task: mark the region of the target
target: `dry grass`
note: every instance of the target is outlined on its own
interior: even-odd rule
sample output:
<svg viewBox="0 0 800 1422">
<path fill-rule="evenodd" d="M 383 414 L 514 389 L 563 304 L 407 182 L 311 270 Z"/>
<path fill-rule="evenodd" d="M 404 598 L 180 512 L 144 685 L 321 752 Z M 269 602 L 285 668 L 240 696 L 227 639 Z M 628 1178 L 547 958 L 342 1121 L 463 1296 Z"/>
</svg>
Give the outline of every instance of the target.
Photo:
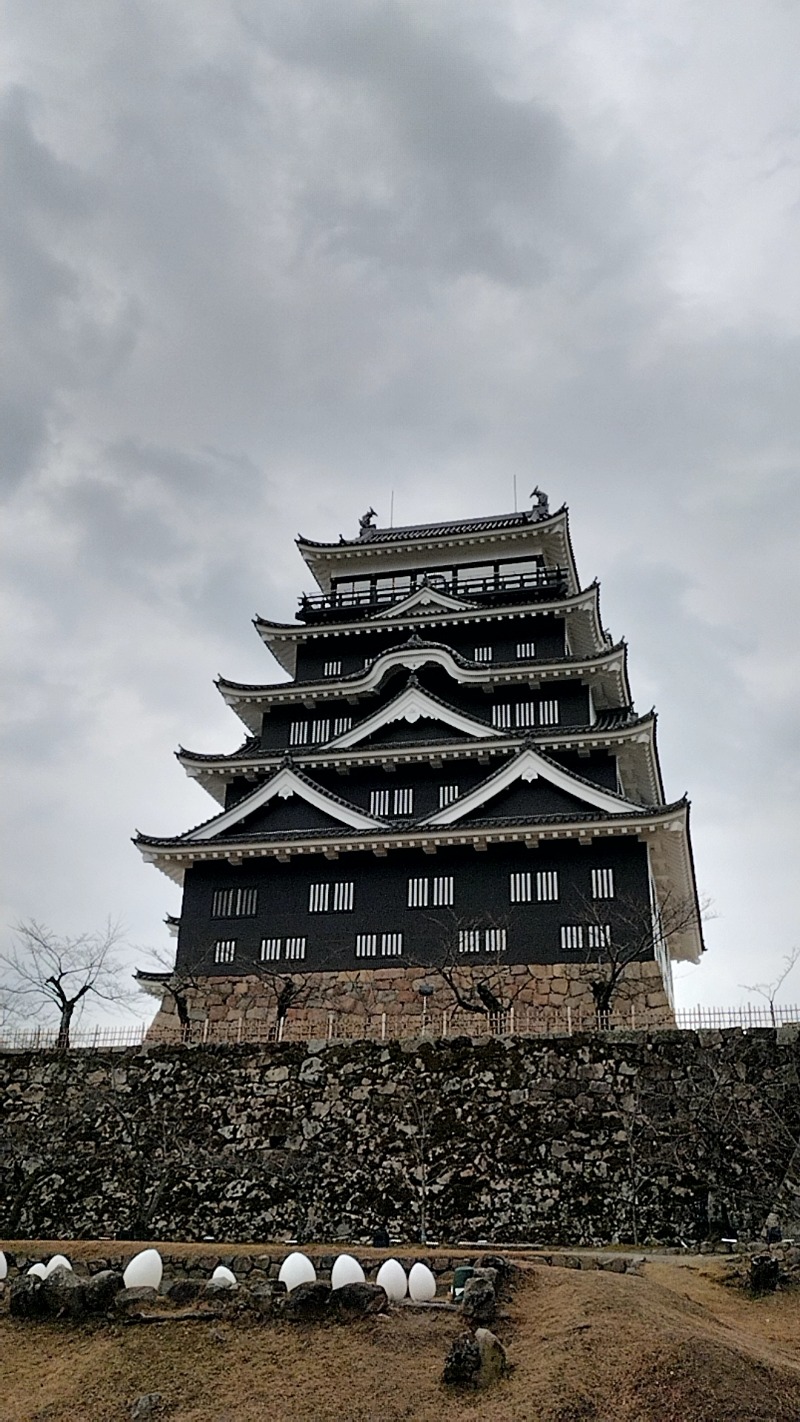
<svg viewBox="0 0 800 1422">
<path fill-rule="evenodd" d="M 800 1295 L 782 1294 L 755 1301 L 721 1286 L 722 1268 L 648 1263 L 643 1277 L 531 1267 L 499 1327 L 515 1371 L 490 1394 L 451 1399 L 440 1383 L 443 1360 L 460 1321 L 453 1315 L 394 1310 L 390 1316 L 347 1327 L 298 1328 L 270 1323 L 71 1327 L 22 1324 L 4 1318 L 0 1324 L 1 1422 L 125 1422 L 132 1401 L 140 1392 L 162 1392 L 169 1422 L 324 1422 L 335 1418 L 345 1422 L 439 1422 L 453 1410 L 465 1418 L 507 1422 L 724 1422 L 795 1422 L 800 1418 Z M 81 1257 L 79 1245 L 66 1251 Z"/>
</svg>

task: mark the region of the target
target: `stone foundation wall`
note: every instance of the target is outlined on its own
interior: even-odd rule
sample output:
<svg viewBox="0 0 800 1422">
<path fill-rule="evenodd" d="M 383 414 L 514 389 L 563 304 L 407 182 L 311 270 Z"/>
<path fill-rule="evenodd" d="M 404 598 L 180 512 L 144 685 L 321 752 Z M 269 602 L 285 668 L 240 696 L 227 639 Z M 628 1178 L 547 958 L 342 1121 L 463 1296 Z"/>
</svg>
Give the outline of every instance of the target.
<svg viewBox="0 0 800 1422">
<path fill-rule="evenodd" d="M 289 975 L 297 985 L 297 994 L 286 1021 L 298 1029 L 318 1028 L 324 1037 L 330 1012 L 357 1021 L 387 1014 L 387 1036 L 408 1034 L 409 1019 L 422 1018 L 423 998 L 419 990 L 423 985 L 431 990 L 424 1000 L 427 1018 L 450 1014 L 468 1030 L 469 1013 L 460 1008 L 452 989 L 439 974 L 418 968 L 392 967 L 342 972 L 280 974 L 261 976 L 209 976 L 185 991 L 192 1024 L 220 1024 L 237 1030 L 244 1041 L 249 1029 L 259 1031 L 277 1019 L 277 993 Z M 506 1007 L 513 1005 L 523 1030 L 527 1014 L 565 1018 L 568 1007 L 576 1022 L 591 1020 L 595 1011 L 590 983 L 597 977 L 597 966 L 583 964 L 506 965 L 494 969 L 458 967 L 453 979 L 469 1000 L 477 1001 L 475 985 L 484 982 Z M 653 960 L 628 964 L 615 1001 L 615 1014 L 640 1026 L 668 1026 L 675 1023 L 658 966 Z M 175 999 L 168 992 L 150 1028 L 151 1040 L 173 1033 L 179 1025 Z"/>
</svg>

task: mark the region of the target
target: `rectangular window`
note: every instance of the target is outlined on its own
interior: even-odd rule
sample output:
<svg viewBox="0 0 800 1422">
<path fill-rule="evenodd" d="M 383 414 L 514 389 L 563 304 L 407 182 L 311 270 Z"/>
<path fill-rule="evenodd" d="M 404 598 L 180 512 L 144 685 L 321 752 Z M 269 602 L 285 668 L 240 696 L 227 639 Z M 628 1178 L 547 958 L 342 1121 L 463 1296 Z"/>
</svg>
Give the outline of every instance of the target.
<svg viewBox="0 0 800 1422">
<path fill-rule="evenodd" d="M 324 662 L 323 669 L 323 675 L 326 677 L 336 677 L 341 675 L 342 667 L 342 663 L 341 659 L 336 659 Z"/>
<path fill-rule="evenodd" d="M 459 929 L 458 944 L 459 953 L 479 953 L 481 949 L 481 935 L 480 930 L 474 929 Z"/>
<path fill-rule="evenodd" d="M 489 646 L 474 647 L 474 655 L 473 660 L 477 662 L 486 663 L 493 661 L 493 648 Z"/>
<path fill-rule="evenodd" d="M 316 883 L 309 885 L 309 912 L 334 912 L 351 911 L 353 907 L 354 891 L 354 883 L 348 882 Z"/>
<path fill-rule="evenodd" d="M 214 959 L 215 963 L 231 963 L 235 960 L 236 944 L 236 940 L 217 940 L 215 944 L 214 953 Z"/>
<path fill-rule="evenodd" d="M 491 928 L 485 931 L 485 951 L 488 953 L 499 953 L 505 951 L 507 946 L 507 930 L 503 927 Z"/>
<path fill-rule="evenodd" d="M 289 735 L 289 742 L 290 746 L 298 746 L 307 744 L 308 740 L 308 723 L 305 720 L 301 721 L 295 721 L 290 724 Z"/>
<path fill-rule="evenodd" d="M 595 951 L 605 949 L 611 946 L 611 926 L 608 924 L 595 924 L 588 926 L 587 932 L 588 936 L 588 948 Z"/>
<path fill-rule="evenodd" d="M 306 945 L 307 941 L 305 937 L 288 937 L 285 941 L 285 950 L 284 955 L 286 960 L 304 960 L 306 956 Z"/>
<path fill-rule="evenodd" d="M 591 872 L 591 882 L 592 898 L 597 899 L 609 899 L 615 896 L 613 869 L 609 868 L 594 869 Z"/>
<path fill-rule="evenodd" d="M 333 721 L 333 736 L 337 737 L 346 733 L 352 729 L 352 716 L 337 716 Z"/>
<path fill-rule="evenodd" d="M 453 886 L 454 882 L 452 876 L 439 876 L 431 879 L 425 878 L 412 878 L 408 880 L 407 906 L 411 908 L 427 908 L 429 904 L 433 907 L 450 907 L 453 903 Z"/>
<path fill-rule="evenodd" d="M 241 888 L 215 889 L 212 898 L 211 917 L 235 917 L 254 916 L 257 911 L 257 902 L 258 892 L 256 888 Z"/>
<path fill-rule="evenodd" d="M 535 725 L 535 703 L 531 702 L 522 702 L 517 704 L 516 708 L 516 727 L 531 727 Z"/>
<path fill-rule="evenodd" d="M 381 936 L 381 956 L 385 957 L 390 956 L 402 956 L 403 938 L 402 933 L 383 933 Z"/>
<path fill-rule="evenodd" d="M 439 788 L 439 809 L 445 808 L 456 801 L 459 797 L 460 789 L 458 785 L 441 785 Z"/>
<path fill-rule="evenodd" d="M 491 722 L 494 727 L 500 729 L 509 729 L 512 725 L 512 713 L 513 709 L 510 704 L 501 703 L 492 705 L 491 714 Z"/>
<path fill-rule="evenodd" d="M 281 938 L 264 938 L 261 943 L 260 956 L 262 962 L 279 961 L 281 954 Z"/>
<path fill-rule="evenodd" d="M 311 720 L 310 727 L 310 739 L 311 743 L 319 743 L 327 741 L 330 737 L 330 721 L 327 717 Z"/>
<path fill-rule="evenodd" d="M 453 903 L 453 876 L 440 876 L 432 879 L 432 906 L 437 907 L 451 907 Z"/>
<path fill-rule="evenodd" d="M 557 725 L 559 722 L 559 703 L 557 699 L 546 699 L 539 702 L 539 725 Z"/>
<path fill-rule="evenodd" d="M 536 658 L 536 646 L 535 642 L 524 642 L 516 644 L 516 658 L 522 660 L 531 660 Z"/>
<path fill-rule="evenodd" d="M 550 902 L 557 901 L 559 897 L 558 871 L 538 871 L 536 877 L 536 892 L 537 900 L 541 902 Z"/>
<path fill-rule="evenodd" d="M 370 814 L 379 817 L 383 817 L 389 814 L 390 804 L 390 790 L 376 790 L 370 792 Z"/>
<path fill-rule="evenodd" d="M 314 883 L 309 886 L 309 912 L 323 912 L 327 911 L 329 902 L 330 884 L 326 883 Z"/>
<path fill-rule="evenodd" d="M 582 951 L 584 942 L 583 931 L 582 925 L 562 925 L 561 930 L 561 950 L 567 952 Z"/>
<path fill-rule="evenodd" d="M 510 903 L 526 903 L 532 901 L 532 876 L 529 871 L 510 874 Z"/>
<path fill-rule="evenodd" d="M 374 933 L 369 934 L 360 934 L 356 936 L 355 949 L 355 957 L 360 958 L 373 957 L 377 955 L 377 951 L 378 935 Z"/>
<path fill-rule="evenodd" d="M 398 788 L 393 791 L 393 811 L 394 815 L 411 815 L 413 812 L 413 799 L 414 793 L 412 788 Z"/>
<path fill-rule="evenodd" d="M 351 880 L 346 882 L 341 882 L 333 884 L 333 899 L 332 908 L 334 912 L 349 912 L 353 910 L 354 900 L 354 884 Z"/>
<path fill-rule="evenodd" d="M 428 900 L 429 882 L 427 878 L 411 878 L 408 882 L 407 907 L 412 908 L 423 908 L 428 906 Z"/>
</svg>

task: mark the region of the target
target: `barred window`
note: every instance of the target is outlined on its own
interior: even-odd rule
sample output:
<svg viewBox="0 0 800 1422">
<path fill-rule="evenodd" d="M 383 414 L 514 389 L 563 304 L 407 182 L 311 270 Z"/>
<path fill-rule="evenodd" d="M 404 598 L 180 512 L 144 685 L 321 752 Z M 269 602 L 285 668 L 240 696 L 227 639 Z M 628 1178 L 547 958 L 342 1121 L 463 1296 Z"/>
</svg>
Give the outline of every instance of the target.
<svg viewBox="0 0 800 1422">
<path fill-rule="evenodd" d="M 448 907 L 453 905 L 453 886 L 454 882 L 452 876 L 438 876 L 431 878 L 411 878 L 408 882 L 407 904 L 410 908 L 441 907 Z"/>
<path fill-rule="evenodd" d="M 334 912 L 348 912 L 353 910 L 354 900 L 354 883 L 351 881 L 342 881 L 333 884 L 333 902 L 332 907 Z"/>
<path fill-rule="evenodd" d="M 615 897 L 614 876 L 613 869 L 609 868 L 597 869 L 593 868 L 591 872 L 591 882 L 592 898 L 597 899 L 609 899 Z"/>
<path fill-rule="evenodd" d="M 358 958 L 373 957 L 377 955 L 378 935 L 374 933 L 368 934 L 357 934 L 355 942 L 355 956 Z"/>
<path fill-rule="evenodd" d="M 569 952 L 581 951 L 583 947 L 584 938 L 582 925 L 562 925 L 561 930 L 561 947 L 562 951 Z"/>
<path fill-rule="evenodd" d="M 538 871 L 536 877 L 536 892 L 537 900 L 541 902 L 548 901 L 557 901 L 559 897 L 558 871 Z"/>
<path fill-rule="evenodd" d="M 458 785 L 451 784 L 449 785 L 441 785 L 439 788 L 439 809 L 445 808 L 456 801 L 459 797 L 460 789 Z"/>
<path fill-rule="evenodd" d="M 526 903 L 532 901 L 532 876 L 529 871 L 510 874 L 510 903 Z"/>
<path fill-rule="evenodd" d="M 507 945 L 507 931 L 505 927 L 488 928 L 485 932 L 485 951 L 488 953 L 496 953 L 505 952 Z"/>
<path fill-rule="evenodd" d="M 516 727 L 531 727 L 535 725 L 536 721 L 535 713 L 536 709 L 534 701 L 518 703 L 516 707 Z"/>
<path fill-rule="evenodd" d="M 389 814 L 390 806 L 390 792 L 387 788 L 386 790 L 374 790 L 370 792 L 370 812 L 373 816 L 382 817 Z"/>
<path fill-rule="evenodd" d="M 334 717 L 333 724 L 333 736 L 337 737 L 346 733 L 352 728 L 352 715 Z"/>
<path fill-rule="evenodd" d="M 491 720 L 493 727 L 500 729 L 509 729 L 512 725 L 512 715 L 513 709 L 511 705 L 506 703 L 500 703 L 492 705 L 491 712 Z"/>
<path fill-rule="evenodd" d="M 481 949 L 481 932 L 477 929 L 459 929 L 458 944 L 459 953 L 479 953 Z"/>
<path fill-rule="evenodd" d="M 229 939 L 227 940 L 217 940 L 215 944 L 214 953 L 214 959 L 215 963 L 231 963 L 235 960 L 236 946 L 236 939 Z"/>
<path fill-rule="evenodd" d="M 507 930 L 503 927 L 483 930 L 475 928 L 459 930 L 458 947 L 459 953 L 468 954 L 474 954 L 483 951 L 490 953 L 498 953 L 506 950 L 507 942 Z"/>
<path fill-rule="evenodd" d="M 423 908 L 428 906 L 429 882 L 427 878 L 410 878 L 408 882 L 407 907 L 412 908 Z"/>
<path fill-rule="evenodd" d="M 611 926 L 608 924 L 595 924 L 588 926 L 588 948 L 595 951 L 605 949 L 611 946 Z"/>
<path fill-rule="evenodd" d="M 309 912 L 327 912 L 329 899 L 330 887 L 329 883 L 315 883 L 310 885 L 309 890 Z"/>
<path fill-rule="evenodd" d="M 309 912 L 334 912 L 351 911 L 353 907 L 354 893 L 354 884 L 351 880 L 338 882 L 312 883 L 309 887 Z"/>
<path fill-rule="evenodd" d="M 307 942 L 306 937 L 287 937 L 285 941 L 284 955 L 286 960 L 304 960 L 306 956 L 306 946 Z"/>
<path fill-rule="evenodd" d="M 453 905 L 453 876 L 439 876 L 432 879 L 432 903 L 434 907 L 449 907 Z"/>
<path fill-rule="evenodd" d="M 278 961 L 281 956 L 281 949 L 282 943 L 280 938 L 263 938 L 261 942 L 260 955 L 261 961 L 267 962 L 272 961 Z"/>
<path fill-rule="evenodd" d="M 329 718 L 318 718 L 311 721 L 310 726 L 310 741 L 313 743 L 319 743 L 327 741 L 330 737 L 330 722 Z"/>
<path fill-rule="evenodd" d="M 516 655 L 518 659 L 526 660 L 535 659 L 536 655 L 536 646 L 535 642 L 522 642 L 516 644 Z"/>
<path fill-rule="evenodd" d="M 557 699 L 546 699 L 539 702 L 539 725 L 555 725 L 559 723 L 560 716 L 559 709 L 559 703 Z"/>
<path fill-rule="evenodd" d="M 254 916 L 257 911 L 258 890 L 253 887 L 244 888 L 238 887 L 215 890 L 212 894 L 211 917 L 237 917 Z"/>
<path fill-rule="evenodd" d="M 381 936 L 381 956 L 385 957 L 392 956 L 401 956 L 403 945 L 403 934 L 394 932 L 396 933 L 383 933 Z"/>
<path fill-rule="evenodd" d="M 474 647 L 474 661 L 486 663 L 493 661 L 493 648 L 489 646 Z"/>
<path fill-rule="evenodd" d="M 342 669 L 342 663 L 341 659 L 336 659 L 324 662 L 323 671 L 324 676 L 329 677 L 340 676 Z"/>
<path fill-rule="evenodd" d="M 409 815 L 413 813 L 413 803 L 414 793 L 412 788 L 398 788 L 393 791 L 393 813 L 396 815 Z"/>
<path fill-rule="evenodd" d="M 308 735 L 309 729 L 307 721 L 295 721 L 290 724 L 289 733 L 289 742 L 290 746 L 298 746 L 308 744 Z"/>
</svg>

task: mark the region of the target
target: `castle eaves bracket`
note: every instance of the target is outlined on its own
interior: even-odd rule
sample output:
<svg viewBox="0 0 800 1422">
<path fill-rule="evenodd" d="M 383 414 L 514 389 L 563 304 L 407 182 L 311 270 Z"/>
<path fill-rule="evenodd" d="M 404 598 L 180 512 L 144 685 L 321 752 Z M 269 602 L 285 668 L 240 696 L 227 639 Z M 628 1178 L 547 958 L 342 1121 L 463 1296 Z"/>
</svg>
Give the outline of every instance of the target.
<svg viewBox="0 0 800 1422">
<path fill-rule="evenodd" d="M 267 782 L 228 810 L 186 836 L 184 842 L 188 844 L 212 839 L 224 833 L 275 798 L 286 799 L 297 796 L 342 824 L 354 829 L 372 829 L 385 827 L 387 823 L 327 794 L 290 767 L 284 766 Z"/>
<path fill-rule="evenodd" d="M 413 725 L 421 718 L 436 721 L 477 739 L 498 738 L 502 733 L 487 724 L 462 713 L 432 697 L 416 684 L 407 686 L 390 702 L 347 732 L 329 742 L 329 749 L 347 749 L 385 726 L 402 719 Z"/>
<path fill-rule="evenodd" d="M 630 813 L 630 805 L 617 796 L 574 776 L 528 746 L 470 792 L 427 819 L 424 823 L 428 826 L 446 825 L 455 823 L 474 810 L 481 807 L 518 780 L 529 782 L 541 778 L 566 793 L 598 810 L 615 815 Z"/>
</svg>

